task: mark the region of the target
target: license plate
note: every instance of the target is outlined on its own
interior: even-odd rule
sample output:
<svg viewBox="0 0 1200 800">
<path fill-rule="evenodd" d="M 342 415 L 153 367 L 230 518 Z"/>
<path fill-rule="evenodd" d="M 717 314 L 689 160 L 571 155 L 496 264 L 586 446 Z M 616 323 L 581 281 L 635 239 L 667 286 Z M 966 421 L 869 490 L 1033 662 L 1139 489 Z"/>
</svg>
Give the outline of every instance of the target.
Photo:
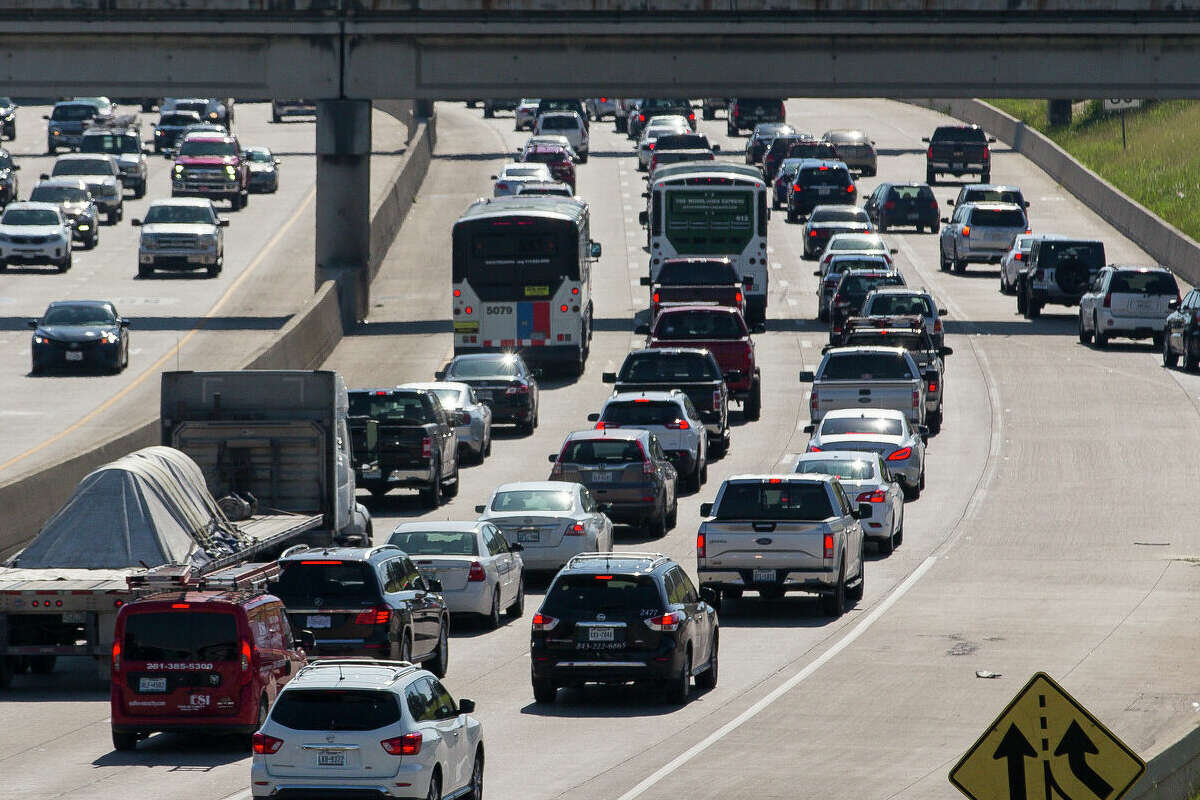
<svg viewBox="0 0 1200 800">
<path fill-rule="evenodd" d="M 755 583 L 776 583 L 776 571 L 772 569 L 755 569 L 753 572 L 753 579 Z"/>
<path fill-rule="evenodd" d="M 73 624 L 84 623 L 86 620 L 86 612 L 65 612 L 62 616 L 62 622 L 69 624 Z"/>
<path fill-rule="evenodd" d="M 139 679 L 138 691 L 141 693 L 163 693 L 166 691 L 167 677 L 157 677 L 153 678 L 143 677 Z"/>
<path fill-rule="evenodd" d="M 536 543 L 540 541 L 540 532 L 536 531 L 518 531 L 518 543 Z"/>
<path fill-rule="evenodd" d="M 609 482 L 613 481 L 613 473 L 606 471 L 604 472 L 596 472 L 592 473 L 593 479 L 598 482 Z"/>
<path fill-rule="evenodd" d="M 524 287 L 524 292 L 526 297 L 544 297 L 549 295 L 549 286 L 540 286 L 528 286 Z"/>
<path fill-rule="evenodd" d="M 830 189 L 827 187 L 818 187 L 818 194 L 821 196 L 825 196 L 830 193 Z"/>
<path fill-rule="evenodd" d="M 73 352 L 69 351 L 65 353 L 65 359 L 68 361 L 83 361 L 83 352 Z"/>
<path fill-rule="evenodd" d="M 907 215 L 908 220 L 915 221 L 919 219 L 919 214 L 914 212 Z"/>
<path fill-rule="evenodd" d="M 314 629 L 327 629 L 331 627 L 331 617 L 328 615 L 309 615 L 307 618 L 308 627 Z"/>
<path fill-rule="evenodd" d="M 197 256 L 193 255 L 187 257 L 188 263 L 197 264 L 203 264 L 207 262 L 206 257 L 202 256 Z"/>
<path fill-rule="evenodd" d="M 588 630 L 588 641 L 595 642 L 610 642 L 615 641 L 615 629 L 611 627 L 590 627 Z"/>
<path fill-rule="evenodd" d="M 346 760 L 346 755 L 344 751 L 331 751 L 323 750 L 318 752 L 318 766 L 324 766 L 341 767 L 345 766 Z"/>
<path fill-rule="evenodd" d="M 377 468 L 375 469 L 364 469 L 362 472 L 362 477 L 364 480 L 371 479 L 379 479 L 381 476 L 381 470 Z"/>
</svg>

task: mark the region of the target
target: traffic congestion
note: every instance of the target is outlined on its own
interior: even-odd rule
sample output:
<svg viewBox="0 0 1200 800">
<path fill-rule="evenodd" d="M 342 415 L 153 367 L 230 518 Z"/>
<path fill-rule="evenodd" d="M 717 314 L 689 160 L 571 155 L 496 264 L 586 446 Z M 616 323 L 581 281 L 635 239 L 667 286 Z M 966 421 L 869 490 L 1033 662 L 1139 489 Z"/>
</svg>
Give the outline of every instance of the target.
<svg viewBox="0 0 1200 800">
<path fill-rule="evenodd" d="M 116 472 L 160 497 L 202 495 L 180 507 L 217 521 L 229 539 L 199 534 L 188 558 L 127 565 L 103 589 L 109 608 L 62 611 L 63 590 L 38 589 L 42 609 L 20 605 L 35 583 L 94 566 L 93 553 L 55 562 L 67 528 L 60 515 L 0 573 L 0 612 L 7 616 L 0 683 L 11 690 L 80 680 L 81 640 L 110 688 L 106 717 L 114 751 L 162 763 L 199 736 L 231 733 L 242 755 L 219 763 L 244 776 L 231 797 L 409 797 L 514 796 L 513 737 L 551 754 L 535 796 L 553 796 L 574 782 L 555 741 L 574 717 L 620 717 L 641 742 L 665 719 L 671 744 L 687 742 L 686 727 L 767 678 L 745 655 L 797 630 L 780 651 L 788 664 L 866 608 L 948 535 L 947 508 L 971 494 L 955 473 L 985 470 L 990 436 L 979 423 L 979 369 L 963 306 L 1004 301 L 1012 319 L 1031 326 L 1048 304 L 1078 312 L 1078 343 L 1101 350 L 1117 337 L 1147 341 L 1164 366 L 1197 370 L 1196 300 L 1162 265 L 1105 258 L 1105 242 L 1040 211 L 1016 183 L 992 184 L 992 139 L 976 127 L 941 123 L 902 147 L 877 145 L 878 108 L 860 118 L 796 115 L 785 98 L 627 99 L 485 100 L 479 124 L 505 144 L 473 182 L 491 189 L 424 234 L 445 251 L 431 282 L 449 321 L 439 345 L 391 359 L 342 348 L 310 379 L 322 385 L 320 401 L 219 371 L 163 380 L 163 409 L 172 408 L 171 455 L 142 451 Z M 221 274 L 227 211 L 253 215 L 249 192 L 279 187 L 279 158 L 234 133 L 233 100 L 159 103 L 161 121 L 194 114 L 206 128 L 169 134 L 170 184 L 126 182 L 118 150 L 84 148 L 64 126 L 52 144 L 105 154 L 112 173 L 94 188 L 95 165 L 64 153 L 28 202 L 15 187 L 0 220 L 0 245 L 21 243 L 8 225 L 57 225 L 61 254 L 21 253 L 6 264 L 51 260 L 56 271 L 70 270 L 74 239 L 102 253 L 96 225 L 121 225 L 124 191 L 147 196 L 135 273 L 144 280 L 158 269 Z M 112 347 L 105 370 L 128 365 L 130 321 L 110 301 L 61 299 L 33 321 L 32 371 L 73 369 L 77 342 Z M 617 752 L 587 758 L 587 797 L 615 792 L 603 766 L 635 757 L 617 744 Z M 317 426 L 326 466 L 302 460 L 303 426 Z M 108 502 L 86 479 L 64 509 Z M 76 139 L 126 136 L 125 123 L 88 125 Z M 443 117 L 473 125 L 478 113 L 445 103 Z M 138 534 L 162 542 L 170 525 L 157 521 Z M 322 492 L 296 499 L 322 468 Z M 999 282 L 984 298 L 972 271 Z M 186 256 L 163 243 L 187 233 Z M 55 215 L 55 222 L 19 222 L 33 212 Z M 98 203 L 110 178 L 118 195 Z M 195 394 L 205 379 L 225 388 Z"/>
</svg>

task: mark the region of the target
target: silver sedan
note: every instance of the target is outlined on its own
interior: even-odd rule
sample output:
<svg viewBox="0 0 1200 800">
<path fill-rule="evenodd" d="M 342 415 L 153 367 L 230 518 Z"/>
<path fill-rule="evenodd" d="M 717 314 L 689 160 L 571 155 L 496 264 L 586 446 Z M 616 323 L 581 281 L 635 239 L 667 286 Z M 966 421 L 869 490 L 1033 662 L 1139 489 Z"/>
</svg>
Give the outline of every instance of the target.
<svg viewBox="0 0 1200 800">
<path fill-rule="evenodd" d="M 429 390 L 436 394 L 442 406 L 450 416 L 456 417 L 456 430 L 458 437 L 460 452 L 475 463 L 482 463 L 486 456 L 490 455 L 492 439 L 492 412 L 489 406 L 479 401 L 472 387 L 464 383 L 448 381 L 404 384 L 401 388 Z"/>
<path fill-rule="evenodd" d="M 826 413 L 816 430 L 813 425 L 806 426 L 805 431 L 812 434 L 806 452 L 849 451 L 877 453 L 882 457 L 891 475 L 902 484 L 906 500 L 916 500 L 924 488 L 925 478 L 925 426 L 913 429 L 903 411 L 878 408 L 834 409 Z"/>
<path fill-rule="evenodd" d="M 561 481 L 541 481 L 503 484 L 495 490 L 488 504 L 475 507 L 480 520 L 495 524 L 510 542 L 523 546 L 522 556 L 527 570 L 557 571 L 572 557 L 580 553 L 612 550 L 613 543 L 613 524 L 604 512 L 607 504 L 598 504 L 588 489 L 581 484 Z"/>
<path fill-rule="evenodd" d="M 871 516 L 861 520 L 866 537 L 876 543 L 880 553 L 884 555 L 890 554 L 902 541 L 904 520 L 904 501 L 902 488 L 894 479 L 880 455 L 873 453 L 834 450 L 806 453 L 799 456 L 794 472 L 798 474 L 818 474 L 838 477 L 852 503 L 852 507 L 861 508 L 864 504 L 871 509 Z"/>
</svg>

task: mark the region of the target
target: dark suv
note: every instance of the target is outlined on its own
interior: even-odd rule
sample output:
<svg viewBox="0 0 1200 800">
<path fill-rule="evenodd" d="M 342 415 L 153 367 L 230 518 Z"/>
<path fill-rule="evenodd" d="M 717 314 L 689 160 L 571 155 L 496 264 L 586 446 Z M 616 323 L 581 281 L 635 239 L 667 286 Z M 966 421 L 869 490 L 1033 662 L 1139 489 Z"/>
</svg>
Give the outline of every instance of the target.
<svg viewBox="0 0 1200 800">
<path fill-rule="evenodd" d="M 940 214 L 938 202 L 928 184 L 914 183 L 895 184 L 883 182 L 873 191 L 864 204 L 864 208 L 879 232 L 883 232 L 892 227 L 913 225 L 918 233 L 925 227 L 935 234 L 940 231 Z"/>
<path fill-rule="evenodd" d="M 799 165 L 792 187 L 788 192 L 787 209 L 787 221 L 793 222 L 802 216 L 807 216 L 817 205 L 855 205 L 857 200 L 857 190 L 849 169 L 842 161 L 806 160 Z"/>
<path fill-rule="evenodd" d="M 531 641 L 531 678 L 536 703 L 554 703 L 558 688 L 593 683 L 619 684 L 655 680 L 669 703 L 686 704 L 694 673 L 698 689 L 715 688 L 718 676 L 719 623 L 716 608 L 700 596 L 687 574 L 675 561 L 658 554 L 612 552 L 585 554 L 572 558 L 555 577 L 537 614 L 533 617 Z"/>
<path fill-rule="evenodd" d="M 751 129 L 760 123 L 781 123 L 786 122 L 786 111 L 784 101 L 779 98 L 735 98 L 730 102 L 727 114 L 727 135 L 732 136 L 738 136 L 741 130 Z"/>
<path fill-rule="evenodd" d="M 394 544 L 366 548 L 310 548 L 298 545 L 284 552 L 278 562 L 282 572 L 277 581 L 270 584 L 270 591 L 284 602 L 293 631 L 311 630 L 315 641 L 315 655 L 363 656 L 424 663 L 427 669 L 440 677 L 445 676 L 448 660 L 449 611 L 438 580 L 423 577 L 408 556 Z"/>
</svg>

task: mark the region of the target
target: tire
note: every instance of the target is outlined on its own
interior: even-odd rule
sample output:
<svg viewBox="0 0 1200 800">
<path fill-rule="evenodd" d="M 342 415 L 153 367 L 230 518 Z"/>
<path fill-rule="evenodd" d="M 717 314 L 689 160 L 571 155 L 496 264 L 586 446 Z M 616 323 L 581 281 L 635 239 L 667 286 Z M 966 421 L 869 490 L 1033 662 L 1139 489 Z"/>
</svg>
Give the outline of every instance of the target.
<svg viewBox="0 0 1200 800">
<path fill-rule="evenodd" d="M 1193 372 L 1197 371 L 1198 362 L 1200 359 L 1200 354 L 1194 353 L 1189 339 L 1184 338 L 1183 363 L 1184 371 Z"/>
<path fill-rule="evenodd" d="M 506 610 L 506 614 L 511 619 L 517 619 L 523 616 L 525 599 L 525 583 L 523 575 L 519 579 L 518 589 L 516 597 L 513 602 Z"/>
<path fill-rule="evenodd" d="M 926 183 L 932 187 L 937 185 L 936 175 L 934 172 L 927 169 L 926 178 Z"/>
<path fill-rule="evenodd" d="M 282 118 L 278 113 L 272 112 L 271 118 L 271 122 L 276 124 L 280 123 Z"/>
<path fill-rule="evenodd" d="M 526 422 L 519 422 L 517 425 L 517 429 L 520 434 L 525 436 L 532 435 L 535 426 L 534 422 L 531 420 Z"/>
<path fill-rule="evenodd" d="M 691 675 L 692 655 L 689 651 L 685 656 L 683 665 L 679 673 L 665 682 L 665 698 L 668 703 L 674 705 L 686 705 L 691 686 Z"/>
<path fill-rule="evenodd" d="M 494 117 L 494 111 L 489 107 L 485 106 L 483 110 L 483 118 L 489 119 Z"/>
<path fill-rule="evenodd" d="M 678 510 L 678 503 L 676 498 L 669 513 L 667 515 L 665 521 L 665 527 L 667 531 L 673 530 L 677 526 Z"/>
<path fill-rule="evenodd" d="M 482 453 L 484 457 L 490 456 L 492 449 L 492 441 L 490 425 L 485 433 L 484 447 Z"/>
<path fill-rule="evenodd" d="M 743 405 L 743 410 L 745 418 L 750 421 L 756 421 L 760 419 L 761 413 L 761 379 L 757 377 L 753 380 L 750 395 Z"/>
<path fill-rule="evenodd" d="M 953 267 L 955 272 L 959 274 L 964 274 L 967 268 L 967 263 L 965 260 L 955 259 L 953 263 Z"/>
<path fill-rule="evenodd" d="M 67 256 L 62 263 L 57 266 L 57 271 L 60 273 L 66 273 L 71 269 L 73 260 L 71 252 L 69 251 Z"/>
<path fill-rule="evenodd" d="M 93 236 L 88 240 L 87 248 L 85 248 L 89 250 L 93 250 L 99 245 L 100 241 L 100 235 L 98 229 L 97 229 Z"/>
<path fill-rule="evenodd" d="M 214 264 L 210 265 L 206 269 L 206 274 L 208 278 L 214 278 L 218 277 L 221 271 L 221 266 L 218 262 Z"/>
<path fill-rule="evenodd" d="M 141 737 L 135 732 L 120 731 L 113 729 L 111 733 L 112 741 L 114 750 L 121 752 L 129 752 L 135 750 L 138 742 Z"/>
<path fill-rule="evenodd" d="M 472 800 L 483 800 L 484 755 L 481 749 L 476 751 L 470 781 L 470 791 L 468 797 Z"/>
<path fill-rule="evenodd" d="M 134 191 L 134 199 L 140 199 L 144 197 L 146 193 L 146 184 L 143 180 Z"/>
<path fill-rule="evenodd" d="M 707 453 L 701 469 L 699 477 L 699 483 L 701 487 L 707 482 L 708 476 L 708 466 Z"/>
<path fill-rule="evenodd" d="M 402 635 L 399 654 L 399 660 L 412 663 L 412 639 L 405 631 Z"/>
<path fill-rule="evenodd" d="M 689 492 L 698 492 L 702 484 L 701 473 L 701 465 L 698 457 L 696 464 L 693 470 L 686 477 L 684 483 L 685 490 Z"/>
<path fill-rule="evenodd" d="M 441 776 L 440 772 L 435 770 L 430 780 L 429 788 L 427 793 L 426 800 L 441 800 L 442 796 L 441 789 Z"/>
<path fill-rule="evenodd" d="M 719 674 L 719 632 L 714 629 L 710 651 L 709 666 L 695 677 L 695 683 L 698 689 L 706 691 L 714 689 L 717 686 Z"/>
<path fill-rule="evenodd" d="M 863 599 L 865 591 L 865 558 L 860 550 L 860 574 L 854 587 L 846 591 L 847 599 L 850 604 L 856 604 Z"/>
<path fill-rule="evenodd" d="M 893 534 L 882 540 L 877 540 L 878 553 L 882 556 L 890 556 L 894 549 L 894 531 Z"/>
<path fill-rule="evenodd" d="M 1017 313 L 1024 317 L 1026 314 L 1026 305 L 1027 295 L 1022 282 L 1019 278 L 1018 281 L 1014 289 L 1016 300 Z"/>
<path fill-rule="evenodd" d="M 665 507 L 654 518 L 648 521 L 645 527 L 646 535 L 656 539 L 661 539 L 667 534 L 666 517 L 666 512 Z"/>
<path fill-rule="evenodd" d="M 419 495 L 422 504 L 425 508 L 432 509 L 438 508 L 442 503 L 442 483 L 440 478 L 436 478 L 430 487 L 420 490 Z M 438 472 L 440 476 L 440 466 Z"/>
<path fill-rule="evenodd" d="M 879 224 L 877 225 L 877 229 L 879 233 L 883 233 L 887 232 L 888 226 L 881 220 Z"/>
<path fill-rule="evenodd" d="M 1105 348 L 1108 344 L 1109 338 L 1106 333 L 1102 332 L 1098 324 L 1098 319 L 1094 316 L 1093 321 L 1094 332 L 1093 331 L 1096 348 L 1101 349 Z"/>
<path fill-rule="evenodd" d="M 121 216 L 116 209 L 112 211 L 106 212 L 106 220 L 107 224 L 112 225 L 116 225 L 119 220 L 120 220 Z"/>
<path fill-rule="evenodd" d="M 1164 367 L 1168 368 L 1172 368 L 1176 367 L 1179 361 L 1179 354 L 1171 350 L 1169 342 L 1169 337 L 1163 336 L 1162 358 Z"/>
<path fill-rule="evenodd" d="M 1079 325 L 1078 338 L 1080 343 L 1085 345 L 1090 343 L 1093 337 L 1093 333 L 1085 329 L 1084 316 L 1081 312 L 1079 315 Z"/>
<path fill-rule="evenodd" d="M 727 122 L 727 136 L 732 137 L 736 137 L 739 131 L 734 126 L 731 122 Z"/>
<path fill-rule="evenodd" d="M 708 121 L 715 119 L 715 110 L 705 106 L 702 110 L 702 119 Z"/>
<path fill-rule="evenodd" d="M 534 698 L 536 703 L 551 705 L 555 703 L 557 695 L 558 687 L 548 681 L 535 679 L 532 683 Z"/>
<path fill-rule="evenodd" d="M 906 485 L 901 485 L 905 500 L 914 500 L 919 499 L 923 487 L 919 482 L 918 485 L 914 487 L 910 487 Z"/>
<path fill-rule="evenodd" d="M 943 250 L 939 249 L 940 257 L 940 270 L 944 272 L 950 272 L 950 262 L 947 258 Z"/>
<path fill-rule="evenodd" d="M 500 594 L 498 586 L 493 593 L 491 606 L 489 612 L 483 616 L 485 623 L 490 630 L 495 630 L 499 628 L 501 623 Z"/>
<path fill-rule="evenodd" d="M 1152 346 L 1157 349 L 1161 349 L 1165 336 L 1165 331 L 1164 333 L 1154 334 L 1152 337 Z"/>
<path fill-rule="evenodd" d="M 453 480 L 448 484 L 443 486 L 443 493 L 444 497 L 452 499 L 458 495 L 461 484 L 460 471 L 459 465 L 456 458 L 456 462 L 453 475 L 452 476 Z"/>
<path fill-rule="evenodd" d="M 426 668 L 438 678 L 444 678 L 448 667 L 448 627 L 444 619 L 440 626 L 438 643 L 436 648 L 434 657 L 426 663 Z"/>
<path fill-rule="evenodd" d="M 845 566 L 844 559 L 840 566 L 838 580 L 832 592 L 821 596 L 821 602 L 822 610 L 825 616 L 830 616 L 836 619 L 842 616 L 846 608 Z"/>
<path fill-rule="evenodd" d="M 930 412 L 927 420 L 931 433 L 935 434 L 940 432 L 942 426 L 944 414 L 940 404 L 938 410 L 935 412 Z"/>
<path fill-rule="evenodd" d="M 990 171 L 981 173 L 980 178 L 980 183 L 986 184 L 991 182 Z"/>
</svg>

